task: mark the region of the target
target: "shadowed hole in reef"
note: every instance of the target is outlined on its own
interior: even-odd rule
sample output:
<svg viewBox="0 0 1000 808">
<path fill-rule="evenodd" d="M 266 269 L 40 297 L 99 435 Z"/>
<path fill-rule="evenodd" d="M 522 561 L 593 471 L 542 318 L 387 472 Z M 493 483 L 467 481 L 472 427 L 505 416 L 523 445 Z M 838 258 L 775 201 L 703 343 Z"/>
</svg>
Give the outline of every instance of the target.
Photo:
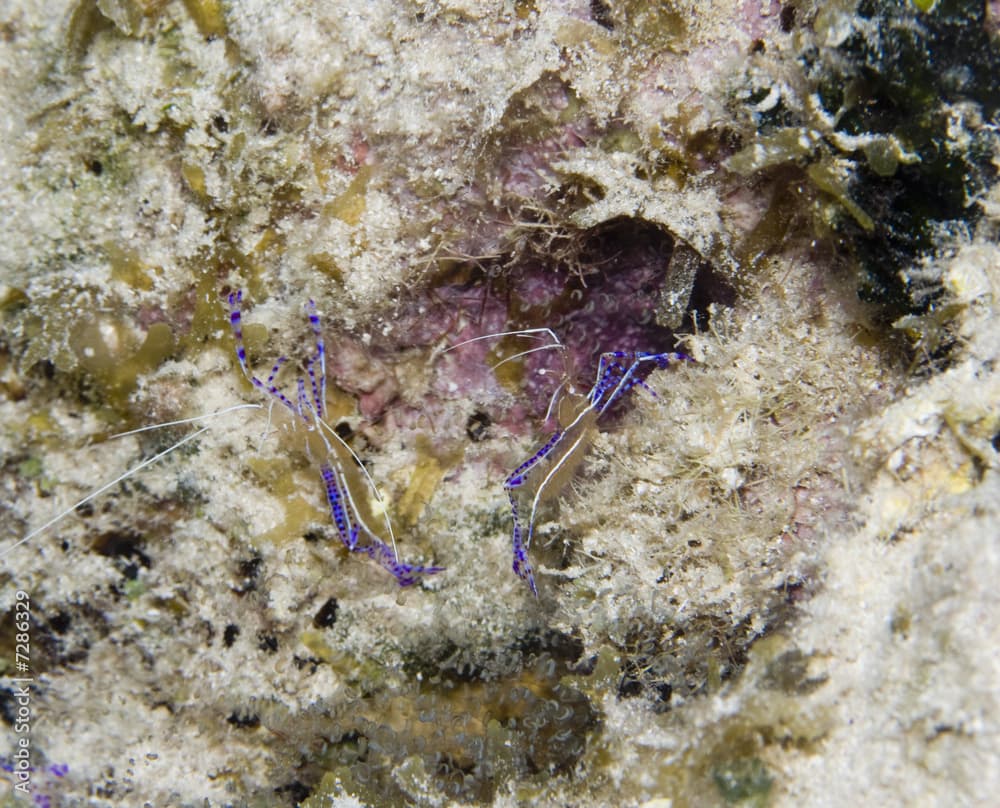
<svg viewBox="0 0 1000 808">
<path fill-rule="evenodd" d="M 730 306 L 736 297 L 733 289 L 702 255 L 659 225 L 637 218 L 621 217 L 584 230 L 567 232 L 565 248 L 557 254 L 540 253 L 526 256 L 508 269 L 496 293 L 506 296 L 510 327 L 526 328 L 551 327 L 568 348 L 574 369 L 587 381 L 592 378 L 601 353 L 610 350 L 664 352 L 675 349 L 678 334 L 688 326 L 695 307 L 702 318 L 711 301 Z M 551 357 L 540 353 L 534 361 L 549 361 Z"/>
<path fill-rule="evenodd" d="M 91 546 L 92 550 L 105 557 L 114 560 L 116 566 L 122 574 L 124 583 L 134 581 L 139 577 L 140 568 L 149 569 L 152 564 L 152 560 L 143 550 L 146 540 L 145 536 L 132 529 L 106 531 L 95 538 Z M 124 585 L 116 587 L 116 591 L 124 591 Z"/>
<path fill-rule="evenodd" d="M 497 380 L 511 391 L 517 389 L 530 404 L 532 421 L 547 411 L 554 380 L 567 368 L 576 386 L 586 390 L 593 382 L 601 353 L 611 351 L 669 352 L 676 349 L 679 335 L 691 329 L 693 321 L 706 328 L 710 304 L 732 305 L 737 297 L 734 287 L 709 260 L 658 224 L 634 217 L 619 217 L 585 229 L 553 224 L 526 238 L 508 253 L 477 262 L 441 262 L 437 274 L 400 301 L 382 338 L 372 340 L 372 353 L 389 361 L 402 350 L 441 341 L 473 340 L 500 332 L 550 328 L 567 350 L 563 352 L 540 350 L 524 352 L 541 344 L 516 335 L 490 340 L 486 362 L 494 367 Z M 454 380 L 457 391 L 467 384 L 465 375 Z M 502 362 L 515 354 L 524 357 L 518 362 Z"/>
</svg>

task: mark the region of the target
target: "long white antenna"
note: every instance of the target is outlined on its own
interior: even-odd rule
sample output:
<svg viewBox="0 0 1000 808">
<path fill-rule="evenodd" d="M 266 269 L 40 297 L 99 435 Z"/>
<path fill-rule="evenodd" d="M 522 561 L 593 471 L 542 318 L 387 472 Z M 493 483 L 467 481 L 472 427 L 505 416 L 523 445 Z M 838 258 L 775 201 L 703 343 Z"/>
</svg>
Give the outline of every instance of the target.
<svg viewBox="0 0 1000 808">
<path fill-rule="evenodd" d="M 114 439 L 140 433 L 164 428 L 174 426 L 200 422 L 235 411 L 243 409 L 262 409 L 264 405 L 260 404 L 243 403 L 243 404 L 235 405 L 210 413 L 184 419 L 150 425 L 127 431 L 111 435 L 108 439 Z"/>
<path fill-rule="evenodd" d="M 546 334 L 552 339 L 552 347 L 564 347 L 554 332 L 545 326 L 540 328 L 524 329 L 498 332 L 482 335 L 468 339 L 447 347 L 441 353 L 443 354 L 468 344 L 484 340 L 509 336 L 521 336 L 533 339 L 541 339 L 541 334 Z"/>
<path fill-rule="evenodd" d="M 0 553 L 1 559 L 18 547 L 26 543 L 60 521 L 79 507 L 91 501 L 120 482 L 132 476 L 146 467 L 155 463 L 164 457 L 197 437 L 208 430 L 210 426 L 204 426 L 160 452 L 125 472 L 113 480 L 95 490 L 36 529 Z M 161 424 L 154 427 L 145 427 L 135 432 L 167 425 Z"/>
</svg>

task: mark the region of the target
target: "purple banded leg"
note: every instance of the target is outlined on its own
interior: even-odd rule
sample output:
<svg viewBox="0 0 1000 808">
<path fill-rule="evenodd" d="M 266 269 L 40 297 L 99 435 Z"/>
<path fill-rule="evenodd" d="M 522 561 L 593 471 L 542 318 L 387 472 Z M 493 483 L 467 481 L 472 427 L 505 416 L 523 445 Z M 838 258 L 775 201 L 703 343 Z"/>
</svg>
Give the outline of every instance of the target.
<svg viewBox="0 0 1000 808">
<path fill-rule="evenodd" d="M 322 334 L 320 318 L 317 313 L 314 301 L 310 299 L 307 306 L 308 318 L 316 340 L 316 354 L 307 362 L 307 371 L 311 381 L 313 396 L 316 407 L 316 411 L 320 418 L 325 417 L 326 384 L 325 363 L 325 345 Z M 319 369 L 318 379 L 313 366 L 318 363 Z"/>
<path fill-rule="evenodd" d="M 513 520 L 513 570 L 521 579 L 527 581 L 533 593 L 537 596 L 537 590 L 527 551 L 533 531 L 533 523 L 529 523 L 526 541 L 521 526 L 514 490 L 524 484 L 528 473 L 555 448 L 565 433 L 558 429 L 542 447 L 530 458 L 515 469 L 503 483 L 510 502 Z"/>
<path fill-rule="evenodd" d="M 273 366 L 269 375 L 265 383 L 269 389 L 273 386 L 273 382 L 284 363 L 288 361 L 286 356 L 279 356 L 279 357 Z"/>
<path fill-rule="evenodd" d="M 636 384 L 641 382 L 637 379 L 633 380 L 633 374 L 640 361 L 639 354 L 632 352 L 625 352 L 619 351 L 602 354 L 595 383 L 588 395 L 589 400 L 593 409 L 602 412 L 623 394 Z M 601 403 L 609 389 L 613 393 L 604 404 Z M 628 369 L 621 361 L 611 361 L 627 359 Z"/>
<path fill-rule="evenodd" d="M 598 413 L 602 413 L 608 408 L 622 395 L 638 382 L 633 376 L 641 361 L 640 354 L 633 352 L 616 351 L 602 354 L 599 365 L 597 379 L 588 397 L 592 406 Z M 626 364 L 616 360 L 627 360 Z M 604 400 L 609 390 L 611 394 Z"/>
<path fill-rule="evenodd" d="M 246 358 L 246 352 L 243 340 L 241 311 L 240 310 L 240 305 L 242 301 L 242 290 L 238 290 L 229 294 L 228 299 L 230 310 L 230 323 L 236 346 L 237 357 L 244 375 L 249 379 L 251 375 L 248 370 Z"/>
<path fill-rule="evenodd" d="M 519 466 L 509 475 L 504 484 L 504 488 L 509 490 L 518 487 L 524 483 L 524 479 L 527 473 L 539 462 L 547 456 L 559 441 L 564 433 L 558 429 L 541 448 L 530 458 Z"/>
<path fill-rule="evenodd" d="M 266 382 L 262 381 L 250 372 L 248 364 L 242 329 L 242 318 L 240 308 L 242 300 L 242 289 L 229 294 L 228 299 L 230 310 L 230 322 L 236 346 L 237 357 L 243 373 L 255 387 L 277 399 L 294 413 L 299 412 L 294 404 L 277 389 L 274 380 L 282 365 L 287 361 L 287 357 L 280 357 L 272 368 Z"/>
<path fill-rule="evenodd" d="M 537 589 L 531 564 L 527 554 L 527 548 L 522 539 L 522 534 L 520 525 L 518 509 L 514 498 L 512 489 L 508 489 L 508 496 L 511 506 L 514 524 L 513 531 L 513 556 L 512 569 L 518 577 L 527 582 L 533 594 L 537 597 Z"/>
<path fill-rule="evenodd" d="M 326 464 L 321 464 L 321 471 L 327 494 L 332 516 L 342 541 L 349 551 L 353 552 L 357 546 L 358 527 L 351 528 L 348 514 L 344 507 L 344 499 L 341 493 L 340 485 L 332 468 Z"/>
<path fill-rule="evenodd" d="M 311 408 L 321 419 L 323 416 L 323 403 L 320 398 L 314 369 L 314 365 L 317 357 L 313 356 L 308 359 L 306 363 L 306 370 L 309 377 L 312 390 L 312 401 Z"/>
<path fill-rule="evenodd" d="M 591 408 L 598 409 L 607 391 L 616 388 L 625 374 L 625 369 L 619 362 L 606 363 L 607 353 L 601 357 L 597 378 L 588 396 Z"/>
<path fill-rule="evenodd" d="M 269 382 L 265 383 L 253 374 L 249 377 L 252 384 L 263 392 L 273 397 L 289 409 L 293 413 L 302 415 L 296 405 L 283 394 L 273 382 L 273 372 L 269 378 Z M 286 358 L 282 357 L 278 360 L 280 365 L 285 359 Z M 279 366 L 277 363 L 275 369 Z"/>
<path fill-rule="evenodd" d="M 349 510 L 345 505 L 347 498 L 337 474 L 328 464 L 322 464 L 321 470 L 333 518 L 342 541 L 347 549 L 352 552 L 363 552 L 394 576 L 399 586 L 409 586 L 417 582 L 422 576 L 435 574 L 444 570 L 444 567 L 407 564 L 398 560 L 392 548 L 376 536 L 365 530 L 366 543 L 360 546 L 358 542 L 361 525 L 352 525 Z"/>
<path fill-rule="evenodd" d="M 660 369 L 665 369 L 672 361 L 691 360 L 686 355 L 672 352 L 662 353 L 628 352 L 619 351 L 602 354 L 596 382 L 588 397 L 593 408 L 601 415 L 621 396 L 636 386 L 641 386 L 655 396 L 655 394 L 644 381 L 635 375 L 643 363 L 650 362 Z M 616 360 L 628 360 L 626 369 L 625 364 Z"/>
<path fill-rule="evenodd" d="M 615 367 L 621 374 L 616 378 L 612 377 L 607 386 L 601 388 L 596 394 L 593 408 L 600 414 L 607 410 L 620 398 L 636 386 L 641 386 L 652 392 L 648 386 L 640 379 L 633 376 L 639 365 L 635 363 L 627 369 L 619 366 Z M 601 400 L 610 389 L 610 394 L 602 404 Z"/>
<path fill-rule="evenodd" d="M 377 538 L 373 538 L 373 542 L 362 549 L 381 566 L 394 576 L 399 586 L 404 587 L 409 586 L 417 582 L 422 576 L 435 574 L 444 571 L 444 567 L 407 564 L 398 560 L 391 547 Z"/>
<path fill-rule="evenodd" d="M 274 382 L 275 377 L 283 364 L 287 361 L 287 357 L 282 356 L 277 359 L 265 383 L 255 376 L 251 376 L 251 381 L 254 385 L 267 394 L 273 397 L 285 406 L 292 412 L 304 418 L 301 406 L 297 406 L 281 392 Z"/>
<path fill-rule="evenodd" d="M 296 407 L 278 388 L 274 381 L 281 368 L 288 360 L 286 356 L 280 356 L 273 366 L 265 382 L 260 381 L 255 375 L 251 377 L 251 382 L 265 393 L 274 397 L 294 413 L 302 414 Z"/>
</svg>

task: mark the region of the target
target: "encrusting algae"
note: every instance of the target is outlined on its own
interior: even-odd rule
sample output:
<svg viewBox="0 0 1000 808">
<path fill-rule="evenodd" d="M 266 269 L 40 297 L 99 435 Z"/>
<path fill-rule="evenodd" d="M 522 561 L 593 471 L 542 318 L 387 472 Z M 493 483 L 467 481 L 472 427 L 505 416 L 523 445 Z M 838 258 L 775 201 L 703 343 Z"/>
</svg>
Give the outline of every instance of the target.
<svg viewBox="0 0 1000 808">
<path fill-rule="evenodd" d="M 998 636 L 1000 552 L 986 539 L 997 519 L 997 258 L 996 17 L 989 4 L 953 0 L 726 3 L 370 2 L 363 11 L 295 1 L 76 2 L 13 5 L 0 23 L 9 144 L 0 157 L 9 237 L 0 242 L 0 583 L 0 721 L 16 716 L 15 597 L 30 601 L 32 795 L 53 804 L 290 805 L 787 805 L 827 801 L 919 802 L 956 791 L 985 803 L 1000 787 L 993 746 L 1000 711 L 988 673 Z M 586 435 L 587 451 L 554 450 L 551 485 L 515 490 L 521 519 L 530 519 L 537 599 L 511 571 L 510 475 L 550 440 L 557 422 Z M 589 390 L 605 352 L 690 356 L 679 368 L 642 368 L 642 386 L 585 423 L 560 387 Z M 403 588 L 380 566 L 347 551 L 389 542 L 383 511 L 398 531 L 396 563 L 446 567 Z M 0 804 L 17 803 L 16 732 L 0 733 Z M 230 330 L 229 294 L 240 288 L 253 303 L 242 332 L 249 383 Z M 530 351 L 515 333 L 548 328 L 564 349 Z M 120 474 L 128 477 L 32 537 L 48 520 Z M 272 381 L 261 357 L 290 357 Z M 313 299 L 319 333 L 301 311 Z"/>
</svg>

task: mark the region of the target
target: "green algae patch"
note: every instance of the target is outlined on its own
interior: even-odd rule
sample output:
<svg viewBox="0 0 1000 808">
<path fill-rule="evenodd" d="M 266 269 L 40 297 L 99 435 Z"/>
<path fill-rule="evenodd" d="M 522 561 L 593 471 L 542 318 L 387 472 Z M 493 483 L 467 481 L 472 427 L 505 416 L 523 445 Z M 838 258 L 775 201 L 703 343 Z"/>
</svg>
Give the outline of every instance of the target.
<svg viewBox="0 0 1000 808">
<path fill-rule="evenodd" d="M 334 661 L 337 653 L 327 640 L 324 632 L 316 629 L 306 629 L 299 637 L 300 642 L 317 658 L 328 663 Z"/>
<path fill-rule="evenodd" d="M 104 251 L 110 264 L 111 278 L 116 281 L 123 282 L 133 289 L 141 291 L 150 291 L 153 287 L 153 274 L 159 274 L 157 269 L 147 265 L 134 250 L 120 246 L 112 242 L 104 244 Z"/>
<path fill-rule="evenodd" d="M 131 349 L 132 341 L 123 323 L 107 318 L 80 321 L 71 331 L 71 344 L 81 367 L 87 371 L 96 382 L 103 394 L 104 401 L 116 409 L 123 409 L 140 376 L 153 370 L 168 358 L 174 352 L 176 345 L 171 328 L 165 322 L 151 325 L 142 343 L 135 349 Z"/>
<path fill-rule="evenodd" d="M 310 254 L 306 256 L 306 261 L 310 268 L 318 273 L 322 273 L 338 283 L 342 283 L 344 279 L 344 274 L 336 258 L 329 253 L 323 252 L 319 252 Z"/>
<path fill-rule="evenodd" d="M 461 449 L 448 449 L 447 447 L 435 446 L 429 438 L 420 434 L 414 443 L 419 456 L 416 464 L 412 467 L 403 492 L 394 511 L 403 525 L 411 527 L 418 524 L 422 515 L 446 473 L 460 462 L 463 456 Z"/>
<path fill-rule="evenodd" d="M 256 540 L 280 545 L 287 544 L 299 539 L 313 526 L 325 518 L 329 518 L 329 513 L 316 507 L 310 499 L 297 493 L 286 493 L 281 502 L 283 516 L 279 523 L 269 530 L 255 536 Z"/>
<path fill-rule="evenodd" d="M 145 12 L 144 8 L 138 3 L 131 0 L 97 0 L 97 9 L 108 19 L 112 21 L 117 29 L 125 36 L 134 36 L 138 31 Z"/>
<path fill-rule="evenodd" d="M 77 59 L 81 58 L 94 43 L 97 37 L 105 32 L 125 38 L 136 38 L 142 34 L 148 20 L 156 21 L 168 4 L 158 0 L 76 0 L 68 13 L 64 39 L 69 54 Z M 183 7 L 202 35 L 208 39 L 226 35 L 225 15 L 220 0 L 183 0 Z"/>
<path fill-rule="evenodd" d="M 354 226 L 359 224 L 366 210 L 366 195 L 368 184 L 372 175 L 372 168 L 368 166 L 362 166 L 344 191 L 333 200 L 323 207 L 324 213 L 349 225 Z"/>
<path fill-rule="evenodd" d="M 122 591 L 124 596 L 131 602 L 136 602 L 147 592 L 147 588 L 144 582 L 138 578 L 128 580 L 123 584 Z"/>
<path fill-rule="evenodd" d="M 185 351 L 200 350 L 204 345 L 228 342 L 227 350 L 233 352 L 235 365 L 235 351 L 231 349 L 231 340 L 228 313 L 219 292 L 217 276 L 209 270 L 197 274 L 197 282 L 193 291 L 193 310 L 191 318 L 191 327 L 182 339 L 182 347 Z M 244 327 L 244 340 L 250 351 L 259 348 L 266 338 L 266 329 L 259 325 L 247 324 Z M 216 259 L 219 269 L 226 268 L 234 264 L 240 265 L 230 250 L 225 250 L 223 256 Z M 253 286 L 260 287 L 260 281 L 257 273 L 248 273 Z"/>
<path fill-rule="evenodd" d="M 754 757 L 727 761 L 714 766 L 710 775 L 720 794 L 727 804 L 739 804 L 756 807 L 766 805 L 774 780 L 760 759 Z"/>
<path fill-rule="evenodd" d="M 186 9 L 204 37 L 218 37 L 226 34 L 226 25 L 223 7 L 220 0 L 183 0 Z"/>
<path fill-rule="evenodd" d="M 208 195 L 204 170 L 199 166 L 193 163 L 186 162 L 181 165 L 181 174 L 188 187 L 201 202 L 208 202 Z"/>
<path fill-rule="evenodd" d="M 809 166 L 806 173 L 809 178 L 817 188 L 833 197 L 864 231 L 873 233 L 875 226 L 874 219 L 851 199 L 848 186 L 841 173 L 836 170 L 833 165 L 818 163 Z"/>
<path fill-rule="evenodd" d="M 28 303 L 29 299 L 27 295 L 23 289 L 16 287 L 4 285 L 0 287 L 0 312 L 6 312 L 24 306 Z"/>
<path fill-rule="evenodd" d="M 33 481 L 42 497 L 50 495 L 56 490 L 57 481 L 44 474 L 44 463 L 41 457 L 31 456 L 17 465 L 17 473 L 21 478 Z M 32 425 L 32 430 L 37 434 L 38 430 Z"/>
<path fill-rule="evenodd" d="M 631 30 L 640 42 L 645 44 L 670 49 L 680 49 L 683 45 L 688 29 L 684 10 L 677 8 L 678 3 L 662 2 L 653 4 L 640 0 L 629 0 L 616 6 L 616 10 L 620 5 L 620 9 L 615 15 L 615 22 L 621 22 L 624 28 Z"/>
<path fill-rule="evenodd" d="M 84 55 L 91 45 L 98 34 L 113 27 L 114 23 L 112 19 L 103 13 L 94 0 L 79 0 L 72 5 L 67 18 L 64 35 L 64 40 L 67 53 L 77 60 Z"/>
<path fill-rule="evenodd" d="M 759 136 L 754 143 L 746 147 L 728 159 L 726 165 L 730 170 L 746 175 L 790 162 L 806 161 L 812 158 L 820 142 L 818 133 L 810 129 L 802 127 L 787 127 L 770 134 Z"/>
<path fill-rule="evenodd" d="M 409 482 L 399 501 L 396 511 L 403 525 L 412 526 L 418 523 L 421 516 L 447 470 L 434 456 L 423 456 L 412 470 Z"/>
</svg>

